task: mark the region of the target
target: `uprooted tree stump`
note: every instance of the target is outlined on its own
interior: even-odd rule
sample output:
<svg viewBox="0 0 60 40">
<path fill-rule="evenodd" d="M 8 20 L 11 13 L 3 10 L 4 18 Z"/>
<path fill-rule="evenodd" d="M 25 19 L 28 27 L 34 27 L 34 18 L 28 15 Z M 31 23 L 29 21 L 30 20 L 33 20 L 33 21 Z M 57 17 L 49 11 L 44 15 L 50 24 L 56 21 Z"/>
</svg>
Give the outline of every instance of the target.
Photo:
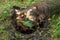
<svg viewBox="0 0 60 40">
<path fill-rule="evenodd" d="M 47 3 L 42 2 L 40 3 L 36 3 L 31 6 L 25 8 L 21 8 L 17 6 L 13 6 L 11 13 L 12 22 L 16 30 L 23 33 L 31 33 L 35 31 L 36 31 L 36 30 L 38 27 L 41 28 L 48 28 L 49 23 L 50 19 L 49 7 L 45 4 Z M 42 30 L 43 29 L 41 29 L 41 30 Z"/>
</svg>

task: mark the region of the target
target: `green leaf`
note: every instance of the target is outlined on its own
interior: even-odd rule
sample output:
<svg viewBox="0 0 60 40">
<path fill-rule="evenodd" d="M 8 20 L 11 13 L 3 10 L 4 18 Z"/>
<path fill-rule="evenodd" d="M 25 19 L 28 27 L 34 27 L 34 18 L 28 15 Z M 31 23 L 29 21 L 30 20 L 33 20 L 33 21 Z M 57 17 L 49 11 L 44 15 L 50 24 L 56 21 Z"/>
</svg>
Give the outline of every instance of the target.
<svg viewBox="0 0 60 40">
<path fill-rule="evenodd" d="M 23 25 L 25 25 L 27 27 L 32 28 L 34 26 L 33 22 L 29 21 L 24 21 Z"/>
</svg>

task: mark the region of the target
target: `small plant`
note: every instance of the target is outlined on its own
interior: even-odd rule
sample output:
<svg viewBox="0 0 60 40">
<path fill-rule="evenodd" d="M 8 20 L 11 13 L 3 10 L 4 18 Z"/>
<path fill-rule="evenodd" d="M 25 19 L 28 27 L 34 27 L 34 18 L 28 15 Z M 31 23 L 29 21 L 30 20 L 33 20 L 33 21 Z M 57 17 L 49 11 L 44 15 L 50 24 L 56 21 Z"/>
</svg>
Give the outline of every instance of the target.
<svg viewBox="0 0 60 40">
<path fill-rule="evenodd" d="M 23 35 L 19 33 L 15 33 L 15 37 L 17 38 L 21 38 L 25 36 L 21 36 Z"/>
</svg>

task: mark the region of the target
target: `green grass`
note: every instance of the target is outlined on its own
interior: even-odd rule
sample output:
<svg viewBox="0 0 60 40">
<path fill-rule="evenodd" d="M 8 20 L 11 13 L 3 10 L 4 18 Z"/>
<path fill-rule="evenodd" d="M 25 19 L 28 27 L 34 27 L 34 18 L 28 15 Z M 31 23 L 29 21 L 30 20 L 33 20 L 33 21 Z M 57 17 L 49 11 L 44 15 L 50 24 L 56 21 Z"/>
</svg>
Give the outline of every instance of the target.
<svg viewBox="0 0 60 40">
<path fill-rule="evenodd" d="M 18 38 L 23 38 L 24 36 L 20 33 L 15 32 L 13 27 L 12 26 L 10 16 L 10 11 L 13 5 L 19 6 L 20 7 L 24 7 L 32 5 L 33 3 L 40 2 L 39 0 L 33 0 L 35 1 L 30 0 L 24 1 L 16 1 L 18 0 L 14 1 L 10 0 L 12 1 L 6 2 L 8 3 L 2 2 L 0 4 L 0 40 L 9 40 L 13 39 L 11 40 L 15 39 L 16 40 Z M 57 11 L 52 11 L 53 14 L 56 13 L 59 15 L 52 15 L 51 18 L 52 18 L 51 23 L 51 27 L 50 31 L 52 32 L 50 32 L 52 37 L 54 38 L 51 40 L 55 39 L 53 40 L 59 40 L 60 36 L 60 14 L 59 16 L 60 10 L 59 12 L 60 8 L 59 10 L 57 8 Z M 30 38 L 29 40 L 31 40 Z M 14 36 L 15 36 L 15 37 L 14 38 Z"/>
<path fill-rule="evenodd" d="M 55 15 L 53 15 L 52 18 L 51 24 L 52 30 L 51 31 L 52 37 L 53 35 L 55 39 L 53 40 L 59 40 L 60 36 L 60 19 L 58 18 L 60 18 L 59 16 L 56 20 Z"/>
</svg>

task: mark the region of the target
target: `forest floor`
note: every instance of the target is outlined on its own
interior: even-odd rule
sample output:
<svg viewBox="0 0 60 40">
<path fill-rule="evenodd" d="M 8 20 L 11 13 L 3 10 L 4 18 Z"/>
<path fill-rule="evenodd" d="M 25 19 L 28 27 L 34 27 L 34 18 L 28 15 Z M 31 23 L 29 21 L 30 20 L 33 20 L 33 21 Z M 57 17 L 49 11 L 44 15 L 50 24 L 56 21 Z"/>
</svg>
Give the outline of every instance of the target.
<svg viewBox="0 0 60 40">
<path fill-rule="evenodd" d="M 21 2 L 16 0 L 17 1 L 11 1 L 13 0 L 6 2 L 1 1 L 0 6 L 0 40 L 60 40 L 60 14 L 59 16 L 60 13 L 60 11 L 56 13 L 59 13 L 57 16 L 56 15 L 52 15 L 51 18 L 51 24 L 49 25 L 51 25 L 49 29 L 45 29 L 41 31 L 37 30 L 33 33 L 31 34 L 23 34 L 19 32 L 15 31 L 15 30 L 12 24 L 11 23 L 10 15 L 10 11 L 13 5 L 16 5 L 20 7 L 24 7 L 34 4 L 32 3 L 41 2 L 38 0 L 31 1 L 33 0 L 25 1 L 22 2 L 21 0 Z"/>
</svg>

